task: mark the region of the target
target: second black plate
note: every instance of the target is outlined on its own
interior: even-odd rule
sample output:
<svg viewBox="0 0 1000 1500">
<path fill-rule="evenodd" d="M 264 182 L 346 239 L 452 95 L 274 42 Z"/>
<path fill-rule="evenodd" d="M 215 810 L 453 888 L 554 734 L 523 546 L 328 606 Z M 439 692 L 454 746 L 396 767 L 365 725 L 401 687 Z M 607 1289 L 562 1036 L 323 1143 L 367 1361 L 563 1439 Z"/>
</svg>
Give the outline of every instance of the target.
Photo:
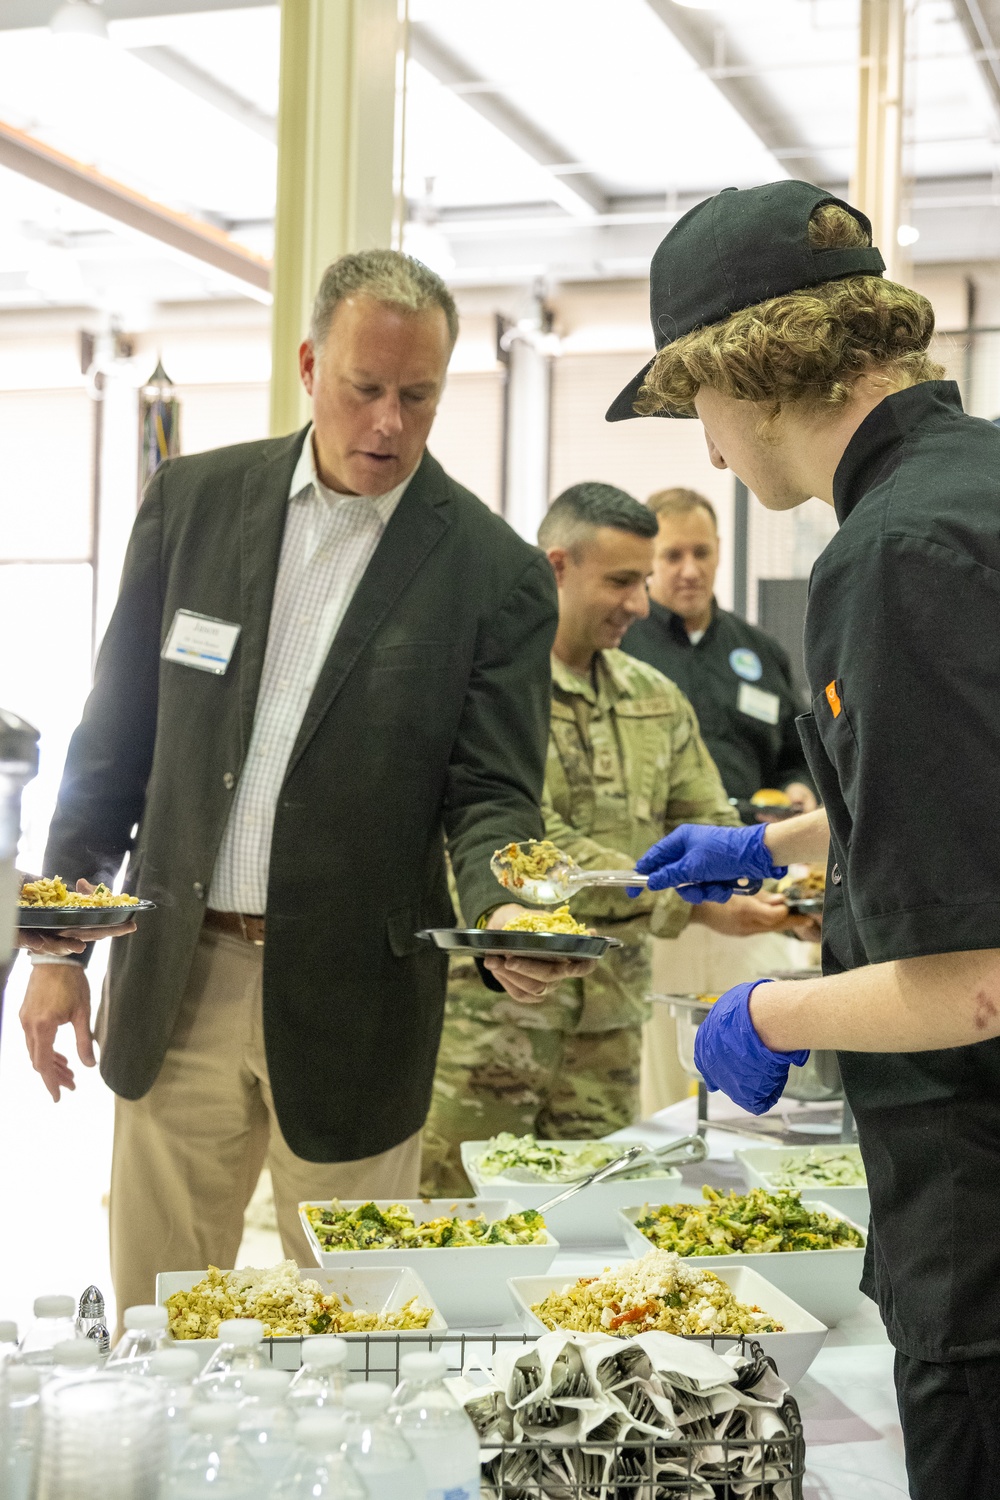
<svg viewBox="0 0 1000 1500">
<path fill-rule="evenodd" d="M 556 934 L 480 929 L 431 929 L 420 932 L 418 936 L 433 942 L 441 949 L 451 952 L 465 951 L 482 957 L 488 954 L 553 959 L 594 959 L 602 957 L 609 947 L 623 946 L 618 939 L 587 935 Z"/>
</svg>

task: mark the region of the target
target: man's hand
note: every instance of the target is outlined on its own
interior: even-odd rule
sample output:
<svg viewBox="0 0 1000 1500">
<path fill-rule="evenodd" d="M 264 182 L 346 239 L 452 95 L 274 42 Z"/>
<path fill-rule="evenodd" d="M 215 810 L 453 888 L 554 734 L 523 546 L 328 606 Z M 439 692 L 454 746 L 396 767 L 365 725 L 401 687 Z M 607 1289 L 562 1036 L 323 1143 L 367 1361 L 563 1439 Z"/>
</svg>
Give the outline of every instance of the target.
<svg viewBox="0 0 1000 1500">
<path fill-rule="evenodd" d="M 729 936 L 746 937 L 766 933 L 786 933 L 810 942 L 819 928 L 813 918 L 790 915 L 785 899 L 777 892 L 763 892 L 723 904 L 706 902 L 696 906 L 691 916 L 691 921 L 700 921 L 715 931 Z"/>
<path fill-rule="evenodd" d="M 61 1089 L 75 1090 L 74 1076 L 66 1057 L 53 1049 L 56 1034 L 60 1025 L 69 1024 L 74 1028 L 78 1055 L 84 1066 L 93 1067 L 96 1062 L 90 1025 L 90 990 L 86 974 L 78 964 L 37 966 L 32 972 L 20 1013 L 20 1017 L 33 1067 L 39 1072 L 54 1102 L 59 1102 Z"/>
<path fill-rule="evenodd" d="M 817 798 L 811 787 L 804 783 L 791 782 L 784 789 L 791 802 L 798 812 L 807 813 L 815 811 L 818 806 Z"/>
<path fill-rule="evenodd" d="M 84 952 L 87 944 L 101 939 L 125 936 L 137 930 L 135 921 L 126 921 L 117 926 L 94 929 L 71 929 L 60 931 L 49 929 L 18 929 L 15 934 L 15 947 L 34 953 L 61 957 Z M 83 894 L 93 894 L 96 887 L 85 880 L 81 879 L 76 882 L 76 890 Z M 21 884 L 31 881 L 35 877 L 25 877 Z"/>
<path fill-rule="evenodd" d="M 540 1002 L 550 989 L 565 980 L 584 977 L 594 969 L 596 960 L 535 959 L 489 955 L 484 958 L 484 965 L 501 984 L 512 999 L 522 1003 L 531 1004 Z M 516 904 L 505 904 L 493 912 L 487 924 L 488 929 L 497 930 L 527 909 Z"/>
</svg>

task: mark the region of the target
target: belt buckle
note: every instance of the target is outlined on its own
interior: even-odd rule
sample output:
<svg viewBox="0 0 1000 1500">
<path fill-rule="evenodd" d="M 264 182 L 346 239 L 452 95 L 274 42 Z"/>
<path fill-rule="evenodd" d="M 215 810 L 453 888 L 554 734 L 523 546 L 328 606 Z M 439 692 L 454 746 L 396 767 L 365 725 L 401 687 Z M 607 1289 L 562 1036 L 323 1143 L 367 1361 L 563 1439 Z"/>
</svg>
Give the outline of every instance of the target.
<svg viewBox="0 0 1000 1500">
<path fill-rule="evenodd" d="M 251 938 L 248 931 L 245 918 L 243 913 L 239 911 L 238 915 L 243 937 L 246 942 L 250 943 L 254 946 L 264 946 L 264 938 Z"/>
</svg>

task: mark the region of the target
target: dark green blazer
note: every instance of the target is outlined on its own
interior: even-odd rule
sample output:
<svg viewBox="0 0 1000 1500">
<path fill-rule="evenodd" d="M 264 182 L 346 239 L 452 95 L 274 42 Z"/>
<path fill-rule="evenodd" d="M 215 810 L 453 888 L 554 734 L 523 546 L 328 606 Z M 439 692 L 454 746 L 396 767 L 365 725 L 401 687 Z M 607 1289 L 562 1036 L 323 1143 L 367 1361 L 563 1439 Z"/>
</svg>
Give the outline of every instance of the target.
<svg viewBox="0 0 1000 1500">
<path fill-rule="evenodd" d="M 444 1002 L 447 959 L 414 933 L 454 921 L 445 877 L 445 841 L 451 853 L 463 908 L 472 922 L 501 896 L 487 863 L 504 841 L 542 836 L 540 810 L 550 703 L 549 655 L 558 613 L 548 560 L 425 455 L 359 584 L 316 683 L 279 795 L 271 851 L 264 958 L 264 1026 L 271 1083 L 280 1124 L 292 1151 L 311 1161 L 354 1160 L 389 1149 L 422 1127 L 428 1107 Z M 46 873 L 109 879 L 129 852 L 128 889 L 158 904 L 134 936 L 114 944 L 102 1031 L 101 1073 L 116 1093 L 135 1100 L 151 1088 L 163 1061 L 197 944 L 213 869 L 252 729 L 292 474 L 303 443 L 301 434 L 170 460 L 155 474 L 141 506 L 125 562 L 120 596 L 99 656 L 94 687 L 72 740 L 45 857 Z M 162 644 L 179 607 L 242 625 L 229 670 L 221 678 L 159 658 Z"/>
</svg>

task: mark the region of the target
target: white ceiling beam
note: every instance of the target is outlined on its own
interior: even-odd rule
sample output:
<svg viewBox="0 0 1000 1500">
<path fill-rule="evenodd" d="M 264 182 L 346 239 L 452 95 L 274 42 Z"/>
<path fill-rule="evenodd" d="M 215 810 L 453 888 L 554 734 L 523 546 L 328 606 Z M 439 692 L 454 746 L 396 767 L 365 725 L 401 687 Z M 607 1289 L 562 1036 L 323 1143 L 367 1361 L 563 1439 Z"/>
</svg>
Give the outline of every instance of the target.
<svg viewBox="0 0 1000 1500">
<path fill-rule="evenodd" d="M 258 7 L 277 4 L 279 0 L 103 0 L 102 13 L 107 21 L 127 20 Z M 0 31 L 46 27 L 61 0 L 3 0 L 0 4 Z"/>
<path fill-rule="evenodd" d="M 177 212 L 100 173 L 6 123 L 0 121 L 0 165 L 92 209 L 113 220 L 199 260 L 256 289 L 267 293 L 270 285 L 270 263 L 213 226 Z"/>
<path fill-rule="evenodd" d="M 457 94 L 465 105 L 476 111 L 537 163 L 547 169 L 568 159 L 566 151 L 514 105 L 491 87 L 482 92 L 470 87 L 487 83 L 422 23 L 411 22 L 409 29 L 409 55 L 446 87 L 464 91 Z M 574 173 L 571 182 L 550 171 L 552 199 L 573 215 L 588 218 L 607 211 L 608 201 L 599 181 L 588 173 Z"/>
<path fill-rule="evenodd" d="M 273 144 L 276 144 L 277 130 L 276 119 L 172 48 L 160 45 L 129 47 L 130 54 Z"/>
<path fill-rule="evenodd" d="M 799 132 L 797 122 L 758 78 L 749 73 L 730 74 L 720 66 L 717 43 L 719 24 L 711 13 L 679 6 L 672 0 L 647 0 L 648 6 L 674 36 L 702 72 L 707 74 L 718 91 L 733 107 L 765 147 L 770 150 L 782 150 L 782 162 L 793 176 L 823 184 L 830 172 L 812 148 L 803 146 L 795 155 L 788 153 L 787 142 L 794 141 Z M 742 69 L 751 65 L 736 54 L 727 39 L 726 54 L 728 63 Z"/>
<path fill-rule="evenodd" d="M 1000 113 L 1000 7 L 989 0 L 952 0 L 955 14 L 982 74 L 995 109 Z"/>
</svg>

